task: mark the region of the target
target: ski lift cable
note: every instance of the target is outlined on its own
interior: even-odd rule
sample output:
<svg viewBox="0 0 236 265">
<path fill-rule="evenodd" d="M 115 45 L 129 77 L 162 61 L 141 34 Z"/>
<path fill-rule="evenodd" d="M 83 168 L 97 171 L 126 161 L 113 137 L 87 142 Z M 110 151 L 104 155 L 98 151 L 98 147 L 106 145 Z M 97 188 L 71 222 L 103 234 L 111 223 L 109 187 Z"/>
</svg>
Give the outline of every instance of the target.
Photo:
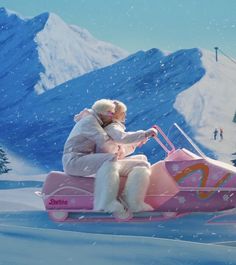
<svg viewBox="0 0 236 265">
<path fill-rule="evenodd" d="M 230 60 L 234 63 L 236 64 L 236 61 L 230 57 L 230 56 L 225 53 L 219 48 L 218 49 L 219 51 Z"/>
</svg>

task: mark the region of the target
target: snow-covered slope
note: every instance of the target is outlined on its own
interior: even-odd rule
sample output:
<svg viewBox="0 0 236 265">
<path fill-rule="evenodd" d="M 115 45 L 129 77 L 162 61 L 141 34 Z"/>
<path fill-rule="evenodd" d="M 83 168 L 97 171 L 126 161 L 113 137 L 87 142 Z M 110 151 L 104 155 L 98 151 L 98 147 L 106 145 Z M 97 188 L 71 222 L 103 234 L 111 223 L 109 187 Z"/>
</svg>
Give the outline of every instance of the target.
<svg viewBox="0 0 236 265">
<path fill-rule="evenodd" d="M 216 153 L 219 159 L 228 162 L 230 161 L 231 155 L 236 149 L 236 125 L 233 121 L 234 114 L 236 109 L 236 91 L 235 87 L 236 81 L 236 65 L 226 57 L 222 56 L 224 55 L 219 56 L 219 60 L 216 62 L 214 54 L 209 51 L 203 50 L 202 62 L 203 66 L 206 70 L 206 73 L 202 79 L 190 88 L 180 93 L 177 98 L 175 105 L 176 109 L 183 115 L 195 132 L 195 139 Z M 215 128 L 222 128 L 224 132 L 224 138 L 222 142 L 218 136 L 217 141 L 213 140 L 213 132 Z"/>
<path fill-rule="evenodd" d="M 87 31 L 76 26 L 71 26 L 62 21 L 57 15 L 49 13 L 44 13 L 31 19 L 22 19 L 19 15 L 0 7 L 0 24 L 1 28 L 0 43 L 0 58 L 1 62 L 0 69 L 0 84 L 4 91 L 12 89 L 19 90 L 17 93 L 21 93 L 23 97 L 34 91 L 41 93 L 73 78 L 88 72 L 111 64 L 127 56 L 127 52 L 111 44 L 97 40 Z"/>
</svg>

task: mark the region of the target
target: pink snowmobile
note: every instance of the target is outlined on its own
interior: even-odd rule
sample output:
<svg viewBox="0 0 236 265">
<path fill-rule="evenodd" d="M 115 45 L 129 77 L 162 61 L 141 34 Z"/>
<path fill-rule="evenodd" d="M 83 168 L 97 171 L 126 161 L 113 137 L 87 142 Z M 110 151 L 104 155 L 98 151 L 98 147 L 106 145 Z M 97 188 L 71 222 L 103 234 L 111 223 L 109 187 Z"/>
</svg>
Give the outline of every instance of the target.
<svg viewBox="0 0 236 265">
<path fill-rule="evenodd" d="M 158 136 L 153 137 L 164 150 L 166 154 L 165 159 L 157 162 L 151 166 L 152 173 L 150 177 L 150 184 L 146 195 L 145 202 L 151 205 L 155 211 L 148 212 L 132 213 L 128 210 L 124 213 L 109 213 L 94 211 L 93 206 L 94 176 L 82 177 L 75 177 L 67 175 L 63 172 L 53 171 L 49 173 L 42 188 L 42 192 L 38 193 L 43 199 L 45 207 L 50 217 L 55 221 L 68 221 L 70 220 L 83 222 L 108 221 L 128 222 L 129 221 L 152 221 L 163 220 L 195 212 L 219 212 L 236 208 L 236 168 L 228 164 L 210 158 L 203 154 L 201 151 L 176 123 L 174 124 L 169 134 L 180 142 L 182 146 L 177 148 L 171 141 L 159 127 L 155 126 L 158 132 Z M 122 202 L 122 190 L 125 184 L 126 178 L 121 177 L 119 198 Z M 185 148 L 183 143 L 189 146 Z"/>
</svg>

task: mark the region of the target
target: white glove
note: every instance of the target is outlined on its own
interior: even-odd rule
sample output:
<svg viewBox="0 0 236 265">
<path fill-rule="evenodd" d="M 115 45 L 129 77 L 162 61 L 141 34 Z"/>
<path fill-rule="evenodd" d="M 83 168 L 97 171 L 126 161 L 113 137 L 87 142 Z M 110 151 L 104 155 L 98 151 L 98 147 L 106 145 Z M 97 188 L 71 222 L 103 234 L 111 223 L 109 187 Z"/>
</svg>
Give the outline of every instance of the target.
<svg viewBox="0 0 236 265">
<path fill-rule="evenodd" d="M 151 128 L 149 129 L 145 132 L 145 136 L 148 138 L 155 136 L 156 136 L 158 132 L 157 131 L 155 128 Z"/>
</svg>

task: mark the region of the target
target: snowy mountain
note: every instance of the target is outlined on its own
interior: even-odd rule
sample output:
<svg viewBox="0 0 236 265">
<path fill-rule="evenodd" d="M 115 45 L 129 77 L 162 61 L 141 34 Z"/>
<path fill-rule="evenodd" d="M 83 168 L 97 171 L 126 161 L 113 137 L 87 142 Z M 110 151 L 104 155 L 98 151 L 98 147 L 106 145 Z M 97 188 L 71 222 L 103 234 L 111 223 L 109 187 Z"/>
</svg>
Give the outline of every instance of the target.
<svg viewBox="0 0 236 265">
<path fill-rule="evenodd" d="M 1 94 L 0 120 L 1 124 L 0 138 L 2 145 L 23 158 L 31 161 L 47 170 L 54 169 L 61 169 L 61 158 L 63 146 L 69 132 L 73 125 L 73 116 L 85 107 L 90 107 L 95 100 L 102 98 L 116 98 L 125 102 L 128 106 L 127 130 L 145 129 L 155 124 L 159 124 L 166 133 L 175 121 L 194 139 L 198 142 L 203 151 L 212 157 L 216 156 L 223 161 L 230 162 L 236 146 L 234 117 L 235 111 L 235 65 L 225 57 L 219 57 L 219 61 L 215 62 L 214 54 L 208 51 L 202 51 L 196 48 L 177 51 L 173 53 L 165 54 L 156 48 L 145 52 L 140 51 L 109 66 L 95 70 L 66 82 L 44 93 L 39 93 L 64 80 L 58 72 L 70 75 L 74 73 L 74 67 L 68 62 L 74 62 L 77 46 L 85 57 L 79 56 L 87 72 L 90 67 L 98 68 L 98 61 L 96 55 L 98 50 L 103 54 L 107 52 L 109 58 L 116 60 L 122 57 L 118 50 L 111 45 L 105 44 L 95 40 L 91 35 L 75 26 L 68 26 L 55 15 L 44 13 L 32 19 L 24 19 L 1 8 L 0 21 L 3 32 L 0 36 L 1 60 L 6 62 L 0 65 L 1 74 L 0 78 Z M 140 151 L 147 154 L 152 163 L 163 157 L 163 153 L 154 141 L 150 141 Z M 212 140 L 212 134 L 215 127 L 224 129 L 224 141 Z M 71 36 L 75 37 L 77 45 L 71 46 L 73 42 Z M 34 93 L 35 88 L 39 94 Z"/>
<path fill-rule="evenodd" d="M 23 98 L 35 90 L 37 93 L 41 93 L 75 77 L 94 70 L 111 64 L 127 56 L 127 52 L 109 43 L 97 40 L 87 31 L 77 26 L 72 26 L 67 24 L 55 14 L 49 13 L 45 13 L 30 19 L 25 19 L 14 13 L 9 11 L 4 8 L 0 8 L 0 25 L 1 29 L 0 42 L 0 58 L 1 62 L 0 69 L 0 84 L 3 93 L 10 90 Z"/>
<path fill-rule="evenodd" d="M 0 118 L 0 122 L 4 124 L 3 128 L 0 132 L 0 137 L 3 142 L 2 144 L 18 154 L 23 156 L 49 169 L 61 169 L 61 154 L 65 140 L 74 123 L 73 118 L 74 114 L 78 112 L 85 107 L 90 107 L 94 101 L 100 98 L 117 98 L 125 102 L 128 106 L 128 112 L 127 127 L 129 130 L 144 129 L 150 127 L 154 124 L 158 124 L 166 131 L 175 122 L 179 123 L 183 128 L 190 132 L 190 128 L 185 121 L 184 117 L 177 112 L 173 106 L 177 95 L 182 91 L 189 88 L 203 77 L 205 70 L 202 66 L 201 57 L 201 52 L 197 49 L 181 50 L 165 56 L 160 50 L 153 49 L 146 52 L 140 51 L 112 65 L 92 72 L 67 82 L 47 92 L 40 95 L 32 94 L 22 102 L 2 111 Z M 147 153 L 151 161 L 153 162 L 162 157 L 159 147 L 151 141 L 141 150 Z"/>
</svg>

